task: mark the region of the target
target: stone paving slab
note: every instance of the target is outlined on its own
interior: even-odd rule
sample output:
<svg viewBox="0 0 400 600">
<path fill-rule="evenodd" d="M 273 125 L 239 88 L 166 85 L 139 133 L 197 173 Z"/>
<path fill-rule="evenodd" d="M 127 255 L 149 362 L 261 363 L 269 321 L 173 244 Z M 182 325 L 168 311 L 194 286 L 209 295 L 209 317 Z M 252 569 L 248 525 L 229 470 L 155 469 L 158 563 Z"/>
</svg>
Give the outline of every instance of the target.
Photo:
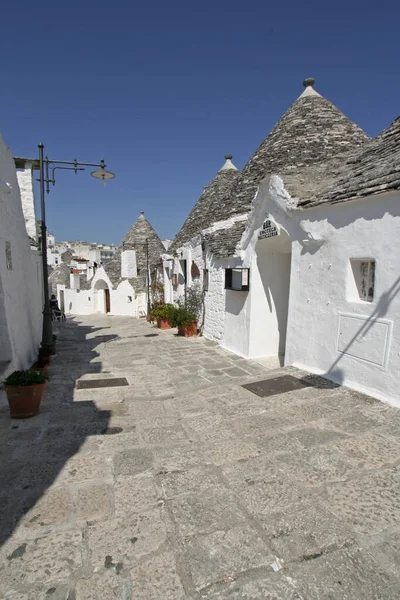
<svg viewBox="0 0 400 600">
<path fill-rule="evenodd" d="M 160 332 L 143 320 L 98 315 L 77 318 L 58 325 L 58 352 L 49 369 L 50 378 L 38 417 L 21 421 L 9 420 L 4 391 L 0 392 L 0 599 L 5 600 L 226 600 L 380 600 L 400 598 L 400 411 L 294 368 L 272 369 L 229 353 L 203 338 L 178 338 L 173 330 Z M 292 390 L 261 398 L 241 386 L 247 383 L 284 377 L 306 380 L 312 387 L 292 385 Z M 120 388 L 77 389 L 76 381 L 125 377 L 130 385 Z"/>
</svg>

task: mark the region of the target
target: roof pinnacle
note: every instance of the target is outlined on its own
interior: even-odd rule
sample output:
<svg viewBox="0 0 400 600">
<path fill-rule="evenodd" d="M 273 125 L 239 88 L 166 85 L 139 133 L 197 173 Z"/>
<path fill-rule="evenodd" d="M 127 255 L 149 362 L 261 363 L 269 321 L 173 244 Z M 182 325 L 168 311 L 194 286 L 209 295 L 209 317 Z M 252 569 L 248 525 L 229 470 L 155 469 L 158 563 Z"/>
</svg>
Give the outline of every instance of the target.
<svg viewBox="0 0 400 600">
<path fill-rule="evenodd" d="M 314 83 L 315 83 L 315 79 L 313 78 L 307 78 L 303 81 L 303 85 L 305 88 L 309 87 L 313 87 Z"/>
<path fill-rule="evenodd" d="M 319 93 L 315 90 L 313 86 L 315 82 L 315 78 L 306 78 L 303 82 L 304 89 L 302 93 L 299 98 L 310 97 L 319 98 L 321 97 Z"/>
<path fill-rule="evenodd" d="M 231 161 L 232 157 L 231 153 L 224 156 L 226 157 L 225 158 L 226 162 L 220 170 L 221 171 L 233 170 L 237 171 L 237 169 L 233 164 Z"/>
</svg>

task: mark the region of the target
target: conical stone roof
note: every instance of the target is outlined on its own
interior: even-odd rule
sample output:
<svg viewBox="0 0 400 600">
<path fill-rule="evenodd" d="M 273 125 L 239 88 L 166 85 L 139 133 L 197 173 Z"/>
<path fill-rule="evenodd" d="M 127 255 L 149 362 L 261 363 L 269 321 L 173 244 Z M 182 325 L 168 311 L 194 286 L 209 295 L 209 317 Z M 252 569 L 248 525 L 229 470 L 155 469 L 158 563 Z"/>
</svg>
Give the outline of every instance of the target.
<svg viewBox="0 0 400 600">
<path fill-rule="evenodd" d="M 144 288 L 146 281 L 146 240 L 148 240 L 149 256 L 149 261 L 150 269 L 154 268 L 160 261 L 161 254 L 165 253 L 165 249 L 159 237 L 145 216 L 143 211 L 137 220 L 127 233 L 119 247 L 112 258 L 103 266 L 106 272 L 114 286 L 117 286 L 123 278 L 121 276 L 121 254 L 123 250 L 136 250 L 136 255 L 137 269 L 138 277 L 129 279 L 136 291 Z"/>
<path fill-rule="evenodd" d="M 168 251 L 172 253 L 183 244 L 200 233 L 204 229 L 208 228 L 215 222 L 226 218 L 220 210 L 220 204 L 223 198 L 227 196 L 233 185 L 241 172 L 232 164 L 232 155 L 225 155 L 226 162 L 217 173 L 209 185 L 206 187 L 184 223 Z"/>
<path fill-rule="evenodd" d="M 369 136 L 359 127 L 345 116 L 339 109 L 313 89 L 314 80 L 310 78 L 303 82 L 305 89 L 299 98 L 293 103 L 271 131 L 248 162 L 229 193 L 220 203 L 220 213 L 227 217 L 248 212 L 260 181 L 268 174 L 294 173 L 311 165 L 326 162 L 336 155 L 361 146 L 370 140 Z"/>
<path fill-rule="evenodd" d="M 400 189 L 400 116 L 389 127 L 384 130 L 375 138 L 355 152 L 350 152 L 323 165 L 321 169 L 317 171 L 312 167 L 303 172 L 301 180 L 297 180 L 294 186 L 290 179 L 284 178 L 285 185 L 291 195 L 297 198 L 299 206 L 305 208 L 326 202 L 331 203 L 338 203 Z"/>
<path fill-rule="evenodd" d="M 69 265 L 73 255 L 71 251 L 68 250 L 61 254 L 61 263 L 57 266 L 52 271 L 49 275 L 48 279 L 49 285 L 49 289 L 51 294 L 57 294 L 57 285 L 65 285 L 68 289 L 70 286 L 70 278 L 71 268 Z"/>
</svg>

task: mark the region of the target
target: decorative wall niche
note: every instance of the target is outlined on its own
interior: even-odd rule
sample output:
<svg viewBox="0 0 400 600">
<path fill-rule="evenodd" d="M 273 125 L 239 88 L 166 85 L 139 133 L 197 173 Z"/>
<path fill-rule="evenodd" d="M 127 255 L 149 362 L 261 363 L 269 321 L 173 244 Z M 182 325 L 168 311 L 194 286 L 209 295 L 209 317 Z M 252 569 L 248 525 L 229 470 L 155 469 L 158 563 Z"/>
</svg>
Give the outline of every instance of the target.
<svg viewBox="0 0 400 600">
<path fill-rule="evenodd" d="M 349 300 L 356 301 L 373 302 L 375 293 L 375 260 L 371 258 L 352 258 L 350 261 L 351 271 L 349 280 L 348 293 Z"/>
</svg>

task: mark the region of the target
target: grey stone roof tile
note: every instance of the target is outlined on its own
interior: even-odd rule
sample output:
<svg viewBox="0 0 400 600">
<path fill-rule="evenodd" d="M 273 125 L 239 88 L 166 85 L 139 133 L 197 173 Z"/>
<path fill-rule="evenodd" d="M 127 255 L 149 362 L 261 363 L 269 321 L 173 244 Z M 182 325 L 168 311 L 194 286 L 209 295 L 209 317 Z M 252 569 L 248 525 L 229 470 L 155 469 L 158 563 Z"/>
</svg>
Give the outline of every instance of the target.
<svg viewBox="0 0 400 600">
<path fill-rule="evenodd" d="M 66 263 L 62 263 L 56 267 L 49 276 L 48 280 L 50 289 L 52 294 L 57 294 L 57 285 L 65 285 L 68 289 L 70 286 L 70 279 L 71 267 Z"/>
<path fill-rule="evenodd" d="M 285 185 L 292 196 L 298 199 L 299 206 L 305 208 L 325 203 L 339 203 L 392 190 L 400 189 L 400 117 L 376 137 L 357 151 L 348 153 L 339 159 L 328 161 L 317 169 L 304 170 L 299 177 L 283 177 Z"/>
<path fill-rule="evenodd" d="M 220 204 L 221 211 L 228 216 L 249 212 L 260 181 L 269 174 L 295 173 L 308 166 L 324 163 L 333 156 L 341 154 L 347 150 L 360 147 L 370 140 L 369 136 L 329 101 L 315 92 L 309 95 L 302 95 L 295 101 L 278 122 L 248 162 L 229 193 Z"/>
<path fill-rule="evenodd" d="M 229 228 L 220 229 L 211 233 L 205 234 L 203 238 L 206 244 L 207 249 L 213 254 L 214 258 L 221 259 L 229 257 L 234 255 L 238 242 L 239 242 L 247 224 L 247 221 L 241 221 L 235 223 Z"/>
<path fill-rule="evenodd" d="M 238 177 L 240 173 L 234 166 L 227 168 L 225 164 L 217 173 L 209 185 L 205 189 L 184 223 L 180 231 L 171 245 L 168 252 L 172 254 L 183 244 L 201 233 L 201 231 L 210 227 L 217 221 L 224 220 L 227 218 L 224 213 L 220 208 L 221 201 L 227 194 Z M 226 162 L 231 162 L 229 157 Z"/>
<path fill-rule="evenodd" d="M 237 215 L 249 213 L 260 182 L 269 174 L 284 174 L 293 179 L 306 168 L 313 167 L 315 173 L 321 172 L 321 166 L 334 157 L 339 157 L 350 150 L 361 148 L 370 141 L 369 136 L 359 127 L 345 116 L 336 106 L 313 90 L 313 80 L 306 80 L 304 84 L 306 89 L 303 93 L 288 109 L 250 159 L 226 196 L 219 201 L 217 220 L 224 214 L 224 219 Z M 238 225 L 235 239 L 228 242 L 230 250 L 239 243 L 242 233 Z M 226 251 L 221 246 L 219 253 Z"/>
<path fill-rule="evenodd" d="M 61 254 L 61 263 L 56 267 L 52 271 L 48 278 L 50 288 L 52 293 L 57 294 L 57 285 L 65 285 L 68 289 L 70 285 L 70 277 L 71 269 L 69 263 L 72 258 L 72 253 L 68 250 Z"/>
<path fill-rule="evenodd" d="M 136 259 L 137 263 L 138 277 L 129 279 L 136 291 L 141 291 L 145 288 L 146 278 L 146 239 L 148 240 L 149 248 L 149 261 L 150 269 L 153 269 L 155 265 L 159 263 L 161 255 L 165 253 L 165 249 L 159 237 L 142 212 L 137 220 L 125 236 L 121 246 L 119 246 L 113 257 L 109 260 L 103 266 L 113 285 L 116 287 L 124 278 L 121 277 L 121 254 L 124 248 L 126 250 L 132 249 L 136 251 Z"/>
</svg>

